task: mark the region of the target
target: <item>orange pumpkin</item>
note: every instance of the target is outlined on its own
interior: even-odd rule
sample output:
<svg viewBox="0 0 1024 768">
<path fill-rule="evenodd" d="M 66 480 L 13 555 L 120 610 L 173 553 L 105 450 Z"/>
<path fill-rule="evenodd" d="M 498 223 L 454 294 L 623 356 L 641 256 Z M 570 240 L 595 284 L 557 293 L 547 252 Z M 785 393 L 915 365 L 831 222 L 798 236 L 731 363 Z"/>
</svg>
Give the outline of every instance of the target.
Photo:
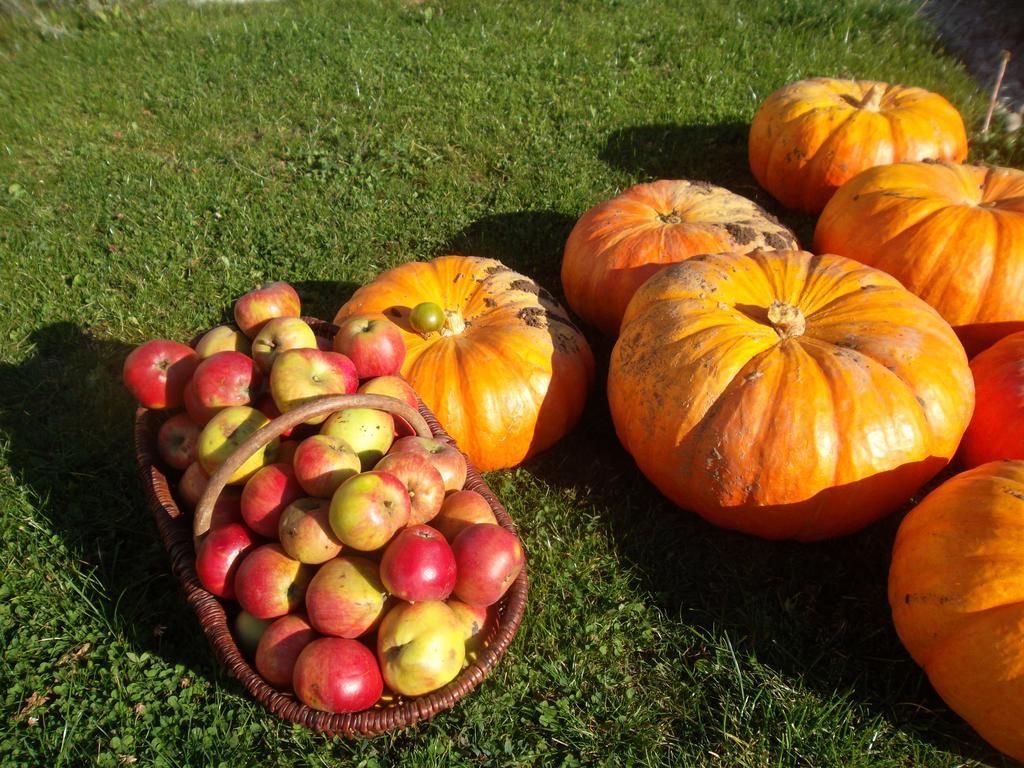
<svg viewBox="0 0 1024 768">
<path fill-rule="evenodd" d="M 1024 459 L 1024 332 L 1018 332 L 1004 338 L 971 360 L 970 365 L 975 382 L 977 401 L 975 411 L 962 442 L 961 459 L 968 468 L 999 459 Z"/>
<path fill-rule="evenodd" d="M 718 525 L 773 539 L 816 540 L 853 532 L 898 507 L 951 459 L 969 420 L 973 405 L 973 385 L 965 354 L 955 335 L 937 313 L 886 274 L 838 256 L 756 251 L 748 254 L 703 255 L 661 270 L 640 288 L 628 307 L 610 362 L 608 397 L 617 435 L 643 472 L 666 497 Z"/>
<path fill-rule="evenodd" d="M 1024 761 L 1024 535 L 1024 461 L 998 461 L 985 464 L 953 477 L 927 496 L 902 522 L 895 540 L 889 577 L 889 600 L 897 633 L 913 659 L 923 668 L 942 699 L 992 745 L 1019 761 Z"/>
<path fill-rule="evenodd" d="M 821 214 L 814 237 L 816 250 L 838 253 L 886 271 L 938 310 L 957 332 L 970 355 L 976 353 L 1003 336 L 1024 328 L 1024 172 L 1013 169 L 955 165 L 947 163 L 903 163 L 866 171 L 843 186 Z"/>
<path fill-rule="evenodd" d="M 551 295 L 532 280 L 494 260 L 469 256 L 444 256 L 429 262 L 411 262 L 393 268 L 359 289 L 337 313 L 335 324 L 354 314 L 382 312 L 401 327 L 408 351 L 401 372 L 480 471 L 514 466 L 556 442 L 579 420 L 594 371 L 594 359 L 585 339 Z M 410 309 L 424 302 L 432 302 L 444 309 L 445 322 L 438 332 L 418 333 L 409 324 Z"/>
<path fill-rule="evenodd" d="M 748 145 L 750 167 L 757 181 L 786 207 L 818 214 L 838 187 L 859 172 L 875 166 L 910 160 L 939 159 L 961 162 L 967 157 L 966 131 L 960 113 L 942 96 L 920 88 L 889 84 L 882 82 L 817 78 L 791 83 L 769 95 L 753 118 Z"/>
<path fill-rule="evenodd" d="M 561 280 L 568 304 L 580 317 L 611 337 L 616 335 L 627 304 L 639 286 L 666 264 L 678 262 L 699 254 L 725 252 L 745 252 L 757 248 L 790 249 L 799 247 L 794 234 L 754 203 L 723 188 L 706 183 L 681 180 L 663 180 L 632 187 L 621 194 L 590 209 L 577 222 L 566 243 L 561 271 Z"/>
</svg>

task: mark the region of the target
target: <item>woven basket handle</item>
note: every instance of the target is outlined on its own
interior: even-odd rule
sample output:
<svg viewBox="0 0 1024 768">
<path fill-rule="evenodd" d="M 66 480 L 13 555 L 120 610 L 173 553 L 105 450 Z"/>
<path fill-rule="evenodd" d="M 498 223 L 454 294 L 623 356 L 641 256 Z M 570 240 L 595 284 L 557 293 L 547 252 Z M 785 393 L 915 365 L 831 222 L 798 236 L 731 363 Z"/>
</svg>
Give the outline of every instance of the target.
<svg viewBox="0 0 1024 768">
<path fill-rule="evenodd" d="M 347 394 L 318 398 L 275 418 L 244 441 L 212 475 L 196 507 L 192 533 L 197 542 L 209 530 L 214 505 L 231 475 L 253 454 L 286 431 L 314 417 L 350 408 L 370 408 L 386 411 L 407 421 L 420 437 L 432 437 L 433 433 L 419 412 L 404 402 L 390 396 L 367 394 Z"/>
</svg>

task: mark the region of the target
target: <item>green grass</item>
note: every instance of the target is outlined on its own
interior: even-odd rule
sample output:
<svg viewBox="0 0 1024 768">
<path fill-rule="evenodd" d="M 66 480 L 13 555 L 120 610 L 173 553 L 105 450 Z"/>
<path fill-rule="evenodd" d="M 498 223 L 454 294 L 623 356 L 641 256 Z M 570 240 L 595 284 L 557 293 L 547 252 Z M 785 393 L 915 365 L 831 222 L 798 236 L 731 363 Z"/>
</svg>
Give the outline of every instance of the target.
<svg viewBox="0 0 1024 768">
<path fill-rule="evenodd" d="M 617 445 L 599 383 L 578 430 L 521 469 L 487 477 L 521 527 L 529 555 L 531 588 L 527 617 L 506 659 L 482 687 L 457 707 L 416 728 L 371 740 L 330 740 L 274 719 L 218 667 L 170 571 L 133 467 L 130 400 L 119 383 L 120 364 L 130 347 L 156 335 L 182 339 L 227 317 L 233 298 L 267 278 L 291 280 L 313 314 L 329 318 L 354 288 L 390 265 L 454 251 L 498 257 L 557 292 L 561 247 L 581 212 L 633 182 L 669 175 L 709 179 L 773 207 L 746 167 L 745 131 L 759 101 L 787 81 L 813 75 L 861 76 L 918 84 L 945 93 L 977 128 L 986 99 L 902 2 L 718 1 L 595 0 L 590 2 L 267 3 L 224 7 L 169 3 L 43 9 L 55 36 L 21 13 L 0 20 L 0 688 L 5 727 L 0 735 L 2 765 L 413 765 L 567 765 L 876 766 L 1001 764 L 1001 759 L 941 702 L 898 643 L 886 608 L 885 583 L 895 518 L 842 541 L 813 546 L 765 543 L 712 528 L 660 499 Z M 988 142 L 986 159 L 1009 158 L 1011 149 Z M 806 240 L 813 221 L 785 216 Z M 601 368 L 609 345 L 594 338 Z"/>
</svg>

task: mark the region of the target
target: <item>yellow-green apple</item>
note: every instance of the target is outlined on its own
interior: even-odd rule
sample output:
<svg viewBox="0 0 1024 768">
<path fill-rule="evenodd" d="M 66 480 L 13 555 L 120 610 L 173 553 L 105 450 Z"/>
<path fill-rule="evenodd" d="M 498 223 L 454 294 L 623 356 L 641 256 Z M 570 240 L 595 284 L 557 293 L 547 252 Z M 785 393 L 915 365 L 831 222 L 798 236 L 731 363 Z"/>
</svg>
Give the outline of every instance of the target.
<svg viewBox="0 0 1024 768">
<path fill-rule="evenodd" d="M 431 525 L 441 532 L 450 544 L 464 528 L 477 523 L 486 523 L 497 524 L 497 520 L 489 503 L 480 493 L 472 490 L 465 489 L 451 492 L 445 497 L 438 515 L 431 521 Z"/>
<path fill-rule="evenodd" d="M 453 592 L 457 598 L 470 605 L 486 607 L 495 603 L 504 595 L 520 573 L 525 560 L 523 549 L 517 536 L 500 525 L 482 523 L 469 526 L 457 535 L 451 546 L 457 566 L 457 577 Z"/>
<path fill-rule="evenodd" d="M 452 592 L 456 582 L 456 561 L 451 547 L 438 531 L 427 525 L 412 525 L 398 532 L 384 550 L 380 563 L 380 574 L 382 582 L 389 593 L 408 602 L 416 602 L 432 600 L 445 600 Z"/>
<path fill-rule="evenodd" d="M 385 610 L 387 596 L 380 577 L 377 564 L 367 558 L 345 555 L 330 560 L 322 565 L 313 578 L 306 593 L 306 609 L 312 626 L 325 635 L 353 638 L 363 635 L 376 626 Z"/>
<path fill-rule="evenodd" d="M 180 413 L 173 416 L 163 423 L 158 431 L 157 440 L 157 447 L 158 453 L 163 461 L 174 469 L 184 470 L 196 460 L 196 449 L 200 428 L 186 413 Z"/>
<path fill-rule="evenodd" d="M 297 611 L 304 603 L 306 589 L 316 569 L 289 557 L 280 544 L 270 543 L 258 547 L 249 552 L 241 562 L 235 574 L 235 592 L 241 607 L 257 618 L 273 618 Z"/>
<path fill-rule="evenodd" d="M 454 446 L 441 440 L 417 436 L 407 436 L 394 441 L 390 449 L 390 453 L 398 453 L 409 452 L 422 454 L 431 461 L 441 474 L 444 481 L 446 491 L 452 491 L 461 490 L 465 484 L 467 472 L 467 463 L 463 454 Z"/>
<path fill-rule="evenodd" d="M 480 653 L 486 646 L 497 623 L 498 612 L 494 606 L 488 607 L 472 606 L 455 598 L 445 601 L 459 619 L 463 629 L 466 646 L 466 660 L 471 663 L 477 659 Z"/>
<path fill-rule="evenodd" d="M 194 508 L 205 490 L 209 477 L 196 460 L 185 470 L 178 484 L 177 488 L 180 499 L 188 508 Z"/>
<path fill-rule="evenodd" d="M 378 631 L 377 652 L 385 683 L 397 693 L 408 696 L 419 696 L 441 688 L 455 678 L 462 668 L 465 657 L 464 631 L 461 622 L 448 605 L 440 601 L 425 601 L 413 604 L 400 602 L 385 614 Z"/>
<path fill-rule="evenodd" d="M 302 650 L 319 636 L 302 614 L 288 614 L 274 620 L 267 628 L 260 638 L 255 654 L 255 666 L 260 675 L 271 685 L 282 690 L 291 690 L 293 670 L 297 659 Z"/>
<path fill-rule="evenodd" d="M 296 694 L 303 703 L 312 708 L 333 713 L 350 713 L 369 709 L 379 700 L 383 691 L 383 681 L 380 669 L 372 652 L 359 641 L 345 638 L 328 637 L 316 639 L 304 648 L 296 661 L 293 678 L 293 687 Z"/>
<path fill-rule="evenodd" d="M 419 404 L 418 396 L 412 387 L 405 379 L 398 375 L 375 377 L 362 382 L 357 391 L 366 394 L 376 394 L 393 397 L 409 405 L 413 410 L 418 410 Z M 411 425 L 402 417 L 394 415 L 395 433 L 399 437 L 417 434 Z"/>
<path fill-rule="evenodd" d="M 431 521 L 439 512 L 445 499 L 444 483 L 440 473 L 432 463 L 423 455 L 409 452 L 386 455 L 375 465 L 374 469 L 392 474 L 404 484 L 409 494 L 411 503 L 409 525 L 417 525 Z"/>
<path fill-rule="evenodd" d="M 241 511 L 241 489 L 231 486 L 225 486 L 214 503 L 210 518 L 210 529 L 222 526 L 229 523 L 244 523 Z"/>
<path fill-rule="evenodd" d="M 299 317 L 280 317 L 268 321 L 260 330 L 252 341 L 252 357 L 263 373 L 269 373 L 277 356 L 282 353 L 291 349 L 317 348 L 316 338 L 310 326 Z"/>
<path fill-rule="evenodd" d="M 361 466 L 364 471 L 371 469 L 388 450 L 394 438 L 394 420 L 389 412 L 368 408 L 347 408 L 330 415 L 320 428 L 320 433 L 344 441 L 360 458 Z"/>
<path fill-rule="evenodd" d="M 216 411 L 229 406 L 249 405 L 257 399 L 263 384 L 263 375 L 252 358 L 240 352 L 234 351 L 218 352 L 202 361 L 197 368 L 192 379 L 192 386 L 196 400 L 203 409 Z"/>
<path fill-rule="evenodd" d="M 235 618 L 234 625 L 236 643 L 241 651 L 249 657 L 254 657 L 260 639 L 272 620 L 258 619 L 245 611 L 240 611 Z"/>
<path fill-rule="evenodd" d="M 285 413 L 311 400 L 328 395 L 349 394 L 355 392 L 358 382 L 355 367 L 349 359 L 341 354 L 313 349 L 293 349 L 280 354 L 276 359 L 270 375 L 270 389 L 275 403 L 281 412 Z M 308 424 L 320 424 L 326 419 L 326 415 L 308 419 Z"/>
<path fill-rule="evenodd" d="M 212 475 L 245 440 L 258 430 L 270 422 L 261 412 L 247 406 L 232 406 L 219 411 L 206 425 L 200 434 L 197 450 L 198 461 L 207 475 Z M 229 478 L 228 484 L 237 485 L 243 484 L 261 467 L 274 461 L 279 440 L 275 438 L 254 452 Z"/>
<path fill-rule="evenodd" d="M 331 499 L 329 515 L 331 528 L 344 545 L 365 552 L 371 552 L 385 545 L 397 531 L 407 524 L 410 512 L 410 500 L 404 485 L 394 476 L 384 472 L 370 471 L 353 476 L 338 487 Z"/>
<path fill-rule="evenodd" d="M 154 409 L 176 408 L 182 405 L 184 390 L 200 362 L 198 354 L 189 346 L 171 340 L 157 339 L 145 342 L 131 351 L 125 359 L 122 371 L 123 382 L 138 402 L 145 408 Z"/>
<path fill-rule="evenodd" d="M 200 426 L 205 426 L 220 409 L 218 408 L 207 408 L 200 403 L 197 397 L 193 380 L 190 380 L 184 390 L 183 397 L 183 401 L 186 411 L 195 423 Z"/>
<path fill-rule="evenodd" d="M 355 365 L 360 379 L 397 374 L 401 369 L 406 353 L 406 348 L 401 329 L 382 314 L 375 313 L 351 316 L 341 323 L 333 341 L 333 350 L 349 357 Z"/>
<path fill-rule="evenodd" d="M 279 522 L 283 512 L 288 505 L 305 495 L 290 464 L 278 462 L 261 467 L 246 482 L 241 494 L 241 513 L 247 525 L 261 535 L 272 539 L 278 536 Z"/>
<path fill-rule="evenodd" d="M 327 499 L 331 498 L 335 490 L 346 480 L 360 472 L 361 464 L 359 457 L 344 441 L 328 435 L 319 434 L 308 437 L 299 444 L 293 458 L 293 465 L 298 482 L 308 495 Z"/>
<path fill-rule="evenodd" d="M 218 597 L 232 600 L 236 597 L 234 578 L 243 558 L 256 548 L 259 540 L 255 533 L 241 523 L 231 523 L 211 529 L 198 545 L 196 553 L 196 572 L 199 579 L 207 590 Z"/>
<path fill-rule="evenodd" d="M 222 351 L 236 351 L 248 355 L 251 351 L 251 344 L 249 338 L 236 327 L 229 325 L 219 325 L 207 332 L 197 343 L 195 348 L 198 355 L 204 359 Z"/>
<path fill-rule="evenodd" d="M 282 547 L 288 555 L 301 562 L 314 565 L 323 563 L 337 556 L 342 551 L 342 545 L 329 525 L 329 502 L 323 499 L 313 498 L 303 498 L 295 501 L 286 508 L 280 517 L 278 535 Z"/>
<path fill-rule="evenodd" d="M 236 301 L 233 311 L 235 322 L 245 335 L 251 339 L 255 337 L 264 324 L 270 320 L 281 317 L 299 317 L 301 313 L 301 301 L 293 287 L 282 281 L 265 284 L 259 288 L 245 294 Z"/>
</svg>

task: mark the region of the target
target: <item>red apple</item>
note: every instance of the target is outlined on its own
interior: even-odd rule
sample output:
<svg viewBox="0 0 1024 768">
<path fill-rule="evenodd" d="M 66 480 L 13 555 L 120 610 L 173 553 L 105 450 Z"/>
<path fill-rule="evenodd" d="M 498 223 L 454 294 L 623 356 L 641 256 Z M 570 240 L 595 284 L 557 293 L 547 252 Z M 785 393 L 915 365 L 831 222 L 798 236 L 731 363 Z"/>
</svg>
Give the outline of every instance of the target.
<svg viewBox="0 0 1024 768">
<path fill-rule="evenodd" d="M 293 464 L 294 456 L 299 444 L 298 440 L 291 439 L 287 440 L 282 440 L 279 444 L 277 455 L 277 462 L 284 463 Z"/>
<path fill-rule="evenodd" d="M 208 408 L 204 406 L 199 402 L 194 385 L 194 381 L 190 380 L 184 389 L 183 398 L 183 403 L 187 412 L 192 420 L 199 426 L 205 426 L 220 409 L 218 408 Z"/>
<path fill-rule="evenodd" d="M 254 656 L 260 640 L 272 620 L 258 619 L 245 611 L 240 611 L 234 620 L 234 626 L 236 643 L 241 651 L 250 657 Z"/>
<path fill-rule="evenodd" d="M 419 402 L 418 397 L 412 386 L 399 375 L 381 376 L 369 379 L 362 383 L 358 389 L 358 393 L 375 394 L 393 397 L 403 402 L 418 412 Z M 399 437 L 414 435 L 417 433 L 408 422 L 399 416 L 394 416 L 395 434 Z"/>
<path fill-rule="evenodd" d="M 216 596 L 228 599 L 235 599 L 234 577 L 243 558 L 257 546 L 257 537 L 253 532 L 241 523 L 233 523 L 210 530 L 198 545 L 196 555 L 196 571 L 199 579 L 207 590 Z"/>
<path fill-rule="evenodd" d="M 295 501 L 286 508 L 280 518 L 278 534 L 282 547 L 288 555 L 301 562 L 314 565 L 323 563 L 337 556 L 341 552 L 343 544 L 337 538 L 330 526 L 329 519 L 329 504 L 326 500 L 314 498 L 303 498 Z"/>
<path fill-rule="evenodd" d="M 344 713 L 357 712 L 370 708 L 379 700 L 383 691 L 383 681 L 380 668 L 372 652 L 357 640 L 330 637 L 317 639 L 304 648 L 295 664 L 293 679 L 293 687 L 298 698 L 309 707 L 332 713 Z"/>
<path fill-rule="evenodd" d="M 187 413 L 180 413 L 173 416 L 162 424 L 158 432 L 157 441 L 157 450 L 161 458 L 166 464 L 175 469 L 184 470 L 196 460 L 196 449 L 200 428 L 191 419 Z"/>
<path fill-rule="evenodd" d="M 458 599 L 475 606 L 488 606 L 497 602 L 506 592 L 518 576 L 525 562 L 524 554 L 518 537 L 500 525 L 482 523 L 469 526 L 456 537 L 451 546 L 457 566 L 457 577 L 453 592 Z"/>
<path fill-rule="evenodd" d="M 185 506 L 192 508 L 197 504 L 208 483 L 209 477 L 197 460 L 185 470 L 177 486 L 178 493 Z"/>
<path fill-rule="evenodd" d="M 355 366 L 348 358 L 341 354 L 313 349 L 293 349 L 279 354 L 270 373 L 270 388 L 276 405 L 281 412 L 285 413 L 311 400 L 327 395 L 349 394 L 355 392 L 358 382 Z M 326 419 L 326 415 L 307 420 L 308 424 L 320 424 Z"/>
<path fill-rule="evenodd" d="M 283 463 L 275 463 L 264 466 L 253 474 L 246 483 L 241 495 L 241 513 L 247 524 L 255 531 L 261 535 L 272 539 L 278 536 L 279 521 L 285 508 L 294 501 L 305 495 L 291 465 Z"/>
<path fill-rule="evenodd" d="M 307 438 L 298 445 L 293 459 L 293 463 L 297 480 L 308 495 L 327 499 L 331 497 L 336 489 L 346 480 L 360 472 L 361 466 L 359 457 L 345 442 L 327 435 L 319 434 Z"/>
<path fill-rule="evenodd" d="M 416 436 L 408 436 L 396 440 L 390 449 L 391 453 L 413 452 L 425 455 L 440 472 L 445 484 L 446 491 L 452 491 L 461 490 L 465 484 L 467 472 L 467 465 L 465 457 L 456 447 L 441 440 Z"/>
<path fill-rule="evenodd" d="M 327 635 L 351 638 L 359 637 L 374 628 L 385 611 L 386 593 L 380 577 L 377 564 L 366 558 L 346 555 L 330 560 L 322 565 L 311 582 L 306 594 L 306 608 L 311 624 L 320 632 Z"/>
<path fill-rule="evenodd" d="M 252 342 L 252 356 L 256 363 L 264 374 L 269 374 L 277 356 L 291 349 L 316 348 L 316 338 L 310 326 L 299 317 L 279 317 L 268 321 L 255 336 Z"/>
<path fill-rule="evenodd" d="M 252 352 L 250 341 L 239 329 L 229 325 L 220 325 L 207 332 L 197 343 L 195 348 L 198 355 L 204 359 L 223 351 L 236 351 L 248 355 Z"/>
<path fill-rule="evenodd" d="M 272 420 L 281 415 L 281 411 L 277 407 L 270 392 L 266 392 L 255 402 L 254 407 L 259 410 Z M 287 438 L 291 436 L 295 430 L 295 426 L 286 430 L 281 433 L 281 438 Z"/>
<path fill-rule="evenodd" d="M 302 563 L 288 556 L 280 545 L 271 543 L 260 546 L 248 553 L 241 562 L 235 574 L 235 593 L 242 608 L 258 619 L 273 618 L 294 612 L 303 605 L 306 589 L 315 571 L 314 567 Z"/>
<path fill-rule="evenodd" d="M 406 696 L 420 696 L 442 687 L 454 679 L 462 668 L 465 656 L 464 628 L 450 607 L 441 601 L 425 601 L 413 604 L 400 602 L 385 614 L 378 631 L 377 654 L 385 681 L 392 690 Z"/>
<path fill-rule="evenodd" d="M 332 530 L 344 545 L 365 552 L 371 552 L 385 545 L 398 530 L 407 524 L 410 511 L 410 500 L 404 485 L 395 476 L 382 472 L 371 471 L 359 474 L 345 481 L 335 492 L 331 499 L 329 517 Z"/>
<path fill-rule="evenodd" d="M 230 406 L 249 405 L 257 398 L 263 383 L 263 376 L 253 359 L 240 352 L 234 351 L 223 351 L 203 360 L 197 368 L 192 381 L 196 402 L 206 410 L 217 410 Z"/>
<path fill-rule="evenodd" d="M 406 486 L 411 502 L 409 525 L 417 525 L 431 521 L 439 512 L 445 499 L 444 483 L 440 473 L 425 456 L 409 452 L 385 455 L 375 466 L 375 470 L 393 474 Z"/>
<path fill-rule="evenodd" d="M 295 289 L 284 281 L 263 284 L 261 288 L 246 293 L 236 301 L 233 312 L 236 323 L 243 333 L 251 339 L 255 337 L 264 324 L 272 319 L 282 317 L 299 317 L 301 313 L 301 301 Z"/>
<path fill-rule="evenodd" d="M 316 336 L 317 348 L 323 351 L 333 351 L 333 340 L 330 338 L 318 335 Z"/>
<path fill-rule="evenodd" d="M 271 685 L 281 690 L 291 690 L 293 672 L 296 661 L 302 650 L 318 636 L 305 617 L 299 614 L 289 614 L 276 619 L 267 628 L 260 639 L 255 654 L 255 666 L 260 675 Z"/>
<path fill-rule="evenodd" d="M 226 486 L 222 490 L 215 502 L 210 516 L 210 529 L 223 526 L 229 523 L 244 523 L 241 511 L 241 489 L 231 486 Z"/>
<path fill-rule="evenodd" d="M 123 382 L 138 402 L 145 408 L 154 409 L 176 408 L 182 405 L 184 389 L 200 362 L 199 356 L 191 347 L 174 341 L 158 339 L 146 342 L 135 348 L 125 359 L 122 372 Z"/>
<path fill-rule="evenodd" d="M 488 502 L 480 493 L 470 490 L 459 490 L 448 494 L 445 498 L 440 511 L 430 523 L 451 543 L 464 528 L 477 523 L 498 523 L 491 506 Z"/>
<path fill-rule="evenodd" d="M 409 602 L 418 602 L 428 600 L 444 600 L 451 594 L 456 582 L 456 561 L 451 547 L 439 532 L 427 525 L 416 525 L 405 528 L 396 534 L 383 553 L 380 564 L 381 580 L 390 594 Z"/>
<path fill-rule="evenodd" d="M 352 360 L 356 367 L 360 379 L 396 374 L 400 372 L 406 353 L 405 343 L 400 328 L 382 314 L 375 313 L 364 315 L 355 315 L 342 322 L 333 340 L 334 351 L 344 354 Z"/>
<path fill-rule="evenodd" d="M 469 663 L 475 661 L 486 646 L 497 624 L 498 614 L 495 606 L 487 607 L 472 606 L 454 598 L 445 601 L 458 618 L 462 626 L 466 645 L 466 658 Z"/>
<path fill-rule="evenodd" d="M 394 438 L 394 420 L 389 412 L 368 408 L 347 408 L 330 415 L 320 428 L 320 433 L 344 441 L 359 457 L 363 471 L 370 470 L 388 450 Z"/>
<path fill-rule="evenodd" d="M 204 427 L 200 434 L 197 450 L 198 461 L 207 475 L 213 475 L 216 471 L 239 446 L 255 432 L 270 422 L 261 412 L 247 406 L 233 406 L 221 410 Z M 273 463 L 277 450 L 279 439 L 275 438 L 254 452 L 229 478 L 228 485 L 243 484 L 259 469 L 266 464 Z"/>
</svg>

